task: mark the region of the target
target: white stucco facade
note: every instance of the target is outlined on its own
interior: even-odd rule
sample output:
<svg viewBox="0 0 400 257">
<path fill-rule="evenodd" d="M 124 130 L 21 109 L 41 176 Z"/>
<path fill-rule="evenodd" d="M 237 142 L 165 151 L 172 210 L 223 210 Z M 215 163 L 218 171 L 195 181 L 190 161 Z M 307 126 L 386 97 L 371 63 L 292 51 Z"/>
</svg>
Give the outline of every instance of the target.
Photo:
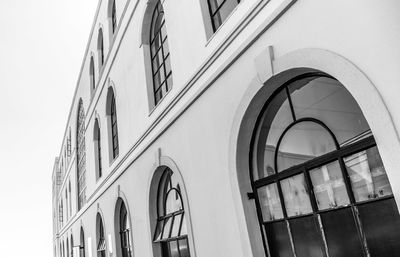
<svg viewBox="0 0 400 257">
<path fill-rule="evenodd" d="M 149 104 L 151 81 L 145 41 L 149 20 L 146 16 L 149 1 L 133 0 L 116 1 L 117 29 L 115 35 L 109 34 L 108 0 L 100 0 L 68 118 L 60 152 L 53 174 L 53 183 L 57 183 L 56 175 L 62 177 L 53 192 L 54 244 L 55 256 L 61 256 L 60 247 L 73 237 L 73 246 L 79 246 L 81 226 L 85 233 L 86 256 L 96 256 L 96 216 L 100 211 L 104 223 L 107 245 L 107 256 L 116 256 L 118 247 L 114 222 L 117 199 L 123 197 L 129 214 L 133 255 L 147 257 L 156 256 L 153 245 L 154 215 L 151 211 L 153 202 L 151 189 L 153 177 L 159 167 L 164 165 L 180 175 L 184 186 L 184 210 L 189 214 L 188 233 L 191 257 L 202 256 L 260 257 L 265 256 L 254 203 L 246 194 L 252 190 L 249 176 L 248 157 L 250 142 L 257 116 L 265 102 L 281 84 L 297 75 L 315 71 L 324 72 L 340 81 L 358 103 L 371 129 L 388 175 L 396 202 L 400 205 L 400 139 L 399 135 L 400 119 L 400 71 L 400 2 L 393 0 L 383 1 L 249 0 L 242 0 L 216 32 L 211 33 L 206 0 L 163 0 L 173 79 L 173 87 L 157 106 Z M 78 212 L 76 148 L 77 109 L 81 98 L 85 109 L 86 181 L 86 203 Z M 111 161 L 106 112 L 107 91 L 110 86 L 114 90 L 118 121 L 119 155 Z M 96 64 L 96 89 L 91 93 L 89 71 L 90 56 L 97 58 L 97 33 L 102 26 L 104 35 L 105 63 L 100 72 Z M 96 180 L 93 133 L 96 116 L 102 133 L 103 176 Z M 63 223 L 58 220 L 60 201 L 63 201 Z M 71 133 L 71 151 L 69 156 L 67 146 Z M 66 207 L 71 200 L 71 208 Z"/>
</svg>

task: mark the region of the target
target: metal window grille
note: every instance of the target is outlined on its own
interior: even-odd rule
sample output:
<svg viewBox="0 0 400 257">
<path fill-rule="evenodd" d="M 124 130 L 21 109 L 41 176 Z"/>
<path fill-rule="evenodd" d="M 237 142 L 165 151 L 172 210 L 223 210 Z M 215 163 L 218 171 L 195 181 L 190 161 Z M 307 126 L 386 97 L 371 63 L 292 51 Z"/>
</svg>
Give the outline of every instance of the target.
<svg viewBox="0 0 400 257">
<path fill-rule="evenodd" d="M 240 0 L 208 0 L 209 9 L 213 31 L 215 32 L 222 24 L 230 14 L 233 10 L 240 2 Z"/>
<path fill-rule="evenodd" d="M 171 88 L 173 83 L 172 78 L 172 73 L 170 61 L 170 55 L 164 17 L 164 12 L 162 6 L 160 2 L 158 2 L 155 8 L 152 16 L 152 20 L 150 30 L 150 51 L 151 55 L 152 75 L 153 80 L 154 100 L 156 105 Z"/>
</svg>

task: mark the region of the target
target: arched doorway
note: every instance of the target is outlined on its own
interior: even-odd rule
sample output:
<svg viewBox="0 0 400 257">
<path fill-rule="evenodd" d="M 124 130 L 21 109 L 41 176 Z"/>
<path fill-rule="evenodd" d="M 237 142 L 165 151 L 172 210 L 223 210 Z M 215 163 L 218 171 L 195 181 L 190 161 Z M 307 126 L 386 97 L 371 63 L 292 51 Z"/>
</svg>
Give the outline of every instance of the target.
<svg viewBox="0 0 400 257">
<path fill-rule="evenodd" d="M 250 155 L 250 171 L 251 183 L 256 201 L 257 213 L 263 237 L 265 252 L 270 256 L 336 256 L 400 256 L 399 242 L 400 238 L 400 219 L 389 181 L 373 136 L 360 108 L 348 91 L 334 78 L 322 73 L 310 73 L 296 77 L 283 85 L 268 99 L 257 120 L 256 128 L 253 134 Z"/>
</svg>

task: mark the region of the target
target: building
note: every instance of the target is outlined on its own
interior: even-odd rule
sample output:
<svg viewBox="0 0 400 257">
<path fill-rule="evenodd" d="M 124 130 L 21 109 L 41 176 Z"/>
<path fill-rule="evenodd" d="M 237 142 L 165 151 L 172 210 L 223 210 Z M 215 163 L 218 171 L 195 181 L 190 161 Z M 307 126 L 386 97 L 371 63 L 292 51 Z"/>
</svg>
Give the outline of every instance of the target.
<svg viewBox="0 0 400 257">
<path fill-rule="evenodd" d="M 100 0 L 78 80 L 60 151 L 54 165 L 53 182 L 54 257 L 85 256 L 91 257 L 132 256 L 151 257 L 158 256 L 204 257 L 325 256 L 400 256 L 400 219 L 397 206 L 400 202 L 400 101 L 400 21 L 398 1 L 236 0 L 162 0 Z"/>
</svg>

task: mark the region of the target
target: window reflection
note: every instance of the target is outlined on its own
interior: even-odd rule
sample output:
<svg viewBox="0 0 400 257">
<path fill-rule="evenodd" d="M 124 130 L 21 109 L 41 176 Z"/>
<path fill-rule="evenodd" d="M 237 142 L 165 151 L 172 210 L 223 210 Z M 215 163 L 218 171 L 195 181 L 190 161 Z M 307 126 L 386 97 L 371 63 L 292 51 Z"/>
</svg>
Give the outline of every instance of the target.
<svg viewBox="0 0 400 257">
<path fill-rule="evenodd" d="M 260 142 L 257 149 L 259 158 L 257 158 L 258 162 L 258 170 L 255 170 L 254 179 L 258 179 L 269 176 L 275 174 L 274 168 L 275 170 L 274 158 L 276 147 L 279 138 L 284 131 L 293 121 L 290 107 L 288 99 L 285 91 L 284 90 L 279 93 L 269 105 L 266 111 L 266 114 L 275 113 L 277 114 L 275 116 L 269 115 L 264 115 L 262 122 L 262 125 L 260 129 Z"/>
<path fill-rule="evenodd" d="M 283 214 L 280 200 L 277 185 L 276 183 L 259 188 L 258 190 L 258 194 L 264 221 L 269 221 L 283 218 Z"/>
<path fill-rule="evenodd" d="M 314 192 L 319 210 L 322 210 L 341 206 L 349 205 L 349 200 L 343 177 L 341 171 L 340 166 L 338 161 L 336 161 L 326 165 L 316 168 L 310 171 L 310 176 L 312 181 L 313 187 Z"/>
<path fill-rule="evenodd" d="M 333 132 L 338 140 L 339 144 L 343 144 L 347 141 L 351 140 L 364 132 L 369 130 L 368 124 L 364 117 L 360 108 L 349 92 L 341 85 L 339 81 L 326 77 L 311 77 L 299 80 L 291 84 L 289 88 L 293 105 L 297 119 L 308 117 L 315 118 L 324 122 Z"/>
<path fill-rule="evenodd" d="M 349 174 L 355 199 L 358 202 L 376 198 L 392 194 L 392 190 L 385 170 L 377 148 L 373 147 L 368 149 L 344 158 L 347 170 Z"/>
<path fill-rule="evenodd" d="M 289 217 L 294 216 L 306 214 L 312 212 L 311 201 L 310 203 L 309 193 L 307 190 L 304 174 L 300 174 L 295 176 L 294 176 L 281 181 L 281 184 L 284 201 L 287 214 Z"/>
<path fill-rule="evenodd" d="M 295 125 L 287 131 L 282 140 L 278 150 L 277 164 L 279 172 L 296 165 L 300 164 L 329 152 L 336 150 L 335 144 L 333 139 L 326 129 L 317 123 L 305 121 L 306 122 L 301 122 Z"/>
</svg>

